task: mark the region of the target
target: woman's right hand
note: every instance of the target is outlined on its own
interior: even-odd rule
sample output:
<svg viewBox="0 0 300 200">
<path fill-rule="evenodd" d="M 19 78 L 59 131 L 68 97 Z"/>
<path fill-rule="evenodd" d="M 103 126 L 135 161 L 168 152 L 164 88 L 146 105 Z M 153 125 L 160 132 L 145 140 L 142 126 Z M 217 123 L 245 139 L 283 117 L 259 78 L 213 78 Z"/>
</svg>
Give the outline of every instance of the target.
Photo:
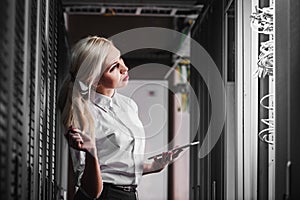
<svg viewBox="0 0 300 200">
<path fill-rule="evenodd" d="M 83 134 L 81 130 L 73 127 L 69 127 L 67 132 L 66 136 L 68 140 L 68 144 L 73 148 L 77 150 L 82 151 L 88 152 L 94 155 L 96 151 L 95 141 L 93 141 L 89 135 L 85 134 Z"/>
<path fill-rule="evenodd" d="M 75 149 L 86 152 L 85 157 L 84 168 L 83 173 L 80 179 L 81 185 L 80 187 L 85 191 L 87 195 L 84 199 L 95 199 L 99 197 L 101 193 L 103 185 L 102 183 L 102 179 L 99 162 L 98 161 L 97 153 L 95 144 L 95 140 L 90 137 L 89 135 L 85 134 L 79 129 L 75 128 L 71 126 L 70 128 L 69 126 L 67 133 L 66 132 L 66 137 L 70 146 Z"/>
</svg>

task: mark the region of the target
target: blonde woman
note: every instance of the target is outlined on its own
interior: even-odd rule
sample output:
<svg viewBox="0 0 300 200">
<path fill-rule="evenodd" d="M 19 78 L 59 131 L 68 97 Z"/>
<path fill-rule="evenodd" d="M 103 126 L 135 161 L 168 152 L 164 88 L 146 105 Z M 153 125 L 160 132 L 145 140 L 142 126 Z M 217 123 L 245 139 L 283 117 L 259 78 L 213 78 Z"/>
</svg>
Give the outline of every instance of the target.
<svg viewBox="0 0 300 200">
<path fill-rule="evenodd" d="M 133 100 L 118 93 L 115 89 L 127 86 L 129 80 L 128 69 L 121 57 L 120 51 L 114 46 L 112 42 L 104 38 L 98 37 L 88 37 L 79 41 L 74 47 L 72 53 L 70 75 L 61 93 L 61 105 L 64 125 L 68 131 L 67 138 L 71 147 L 70 151 L 73 162 L 75 182 L 79 188 L 76 193 L 75 199 L 136 200 L 137 198 L 136 188 L 142 175 L 158 172 L 165 168 L 180 151 L 176 152 L 173 158 L 173 152 L 164 152 L 162 158 L 158 159 L 156 157 L 151 164 L 145 164 L 143 155 L 145 145 L 144 130 L 141 122 L 138 116 L 138 108 L 136 104 Z"/>
</svg>

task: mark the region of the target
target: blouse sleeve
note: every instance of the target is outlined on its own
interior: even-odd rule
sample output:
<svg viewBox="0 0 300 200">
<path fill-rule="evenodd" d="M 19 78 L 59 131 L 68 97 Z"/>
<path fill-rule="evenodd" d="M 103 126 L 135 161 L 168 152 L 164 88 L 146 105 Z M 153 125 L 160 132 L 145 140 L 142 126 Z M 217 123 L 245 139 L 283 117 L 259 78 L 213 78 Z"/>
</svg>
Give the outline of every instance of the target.
<svg viewBox="0 0 300 200">
<path fill-rule="evenodd" d="M 83 173 L 85 166 L 85 152 L 76 150 L 70 147 L 70 153 L 72 160 L 74 173 L 75 177 L 74 176 L 76 183 L 75 183 L 79 188 L 80 184 L 80 180 L 83 174 Z"/>
</svg>

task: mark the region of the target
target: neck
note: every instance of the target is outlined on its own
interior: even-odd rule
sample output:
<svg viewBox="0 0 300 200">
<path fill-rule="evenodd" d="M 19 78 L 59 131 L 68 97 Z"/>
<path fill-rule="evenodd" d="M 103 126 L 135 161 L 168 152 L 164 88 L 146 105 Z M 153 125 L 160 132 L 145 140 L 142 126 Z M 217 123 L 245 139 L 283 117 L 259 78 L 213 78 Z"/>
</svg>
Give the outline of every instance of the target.
<svg viewBox="0 0 300 200">
<path fill-rule="evenodd" d="M 105 88 L 107 89 L 101 88 L 99 88 L 95 91 L 101 94 L 106 96 L 111 97 L 114 95 L 115 91 L 115 89 L 109 89 Z"/>
</svg>

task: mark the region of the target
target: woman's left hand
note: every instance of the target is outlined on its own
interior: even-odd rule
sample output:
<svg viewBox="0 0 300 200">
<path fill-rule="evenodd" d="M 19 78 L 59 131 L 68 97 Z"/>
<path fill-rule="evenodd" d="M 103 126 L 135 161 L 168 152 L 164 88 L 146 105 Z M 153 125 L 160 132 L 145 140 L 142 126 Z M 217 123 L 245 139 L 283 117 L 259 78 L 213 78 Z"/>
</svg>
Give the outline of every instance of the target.
<svg viewBox="0 0 300 200">
<path fill-rule="evenodd" d="M 162 170 L 172 161 L 173 157 L 173 152 L 171 151 L 167 152 L 163 152 L 161 157 L 160 158 L 154 157 L 154 160 L 151 165 L 151 171 L 160 171 Z"/>
<path fill-rule="evenodd" d="M 178 157 L 178 155 L 183 151 L 180 147 L 179 149 L 173 150 L 174 151 L 163 152 L 161 157 L 160 158 L 156 157 L 154 157 L 154 161 L 152 163 L 151 170 L 154 171 L 160 171 L 162 170 Z"/>
</svg>

